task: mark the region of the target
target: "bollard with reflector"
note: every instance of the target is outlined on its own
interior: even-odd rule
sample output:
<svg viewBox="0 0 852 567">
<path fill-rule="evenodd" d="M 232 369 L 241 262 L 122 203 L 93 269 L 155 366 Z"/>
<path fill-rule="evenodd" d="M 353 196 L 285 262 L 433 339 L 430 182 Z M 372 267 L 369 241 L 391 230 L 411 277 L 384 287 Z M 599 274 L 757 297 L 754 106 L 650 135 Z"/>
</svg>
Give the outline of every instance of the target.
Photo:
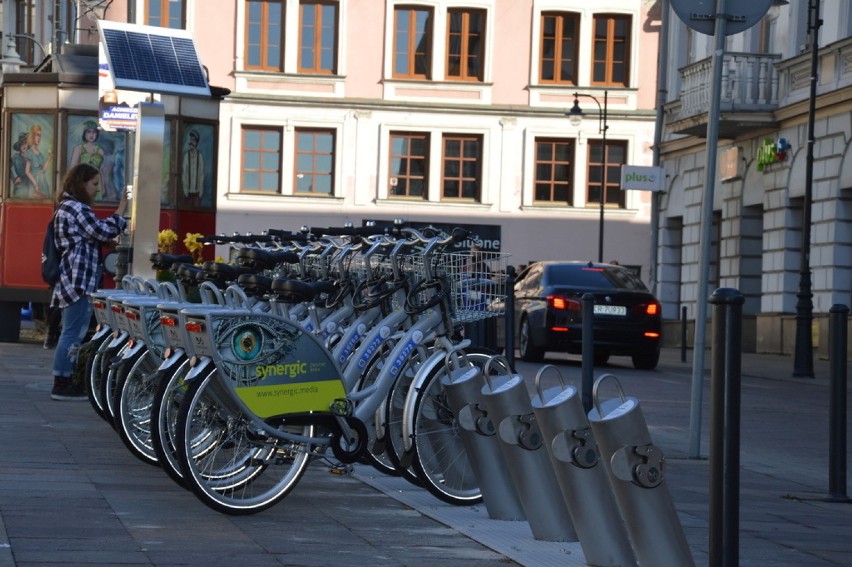
<svg viewBox="0 0 852 567">
<path fill-rule="evenodd" d="M 565 383 L 559 370 L 553 364 L 541 367 L 535 378 L 536 393 L 531 402 L 564 500 L 568 508 L 587 563 L 596 567 L 627 567 L 636 565 L 634 554 L 604 466 L 600 461 L 598 449 L 577 388 Z M 541 379 L 545 373 L 556 374 L 560 386 L 542 389 Z"/>
<path fill-rule="evenodd" d="M 594 408 L 589 412 L 589 421 L 599 447 L 602 459 L 607 468 L 615 497 L 625 523 L 639 565 L 668 565 L 682 567 L 691 567 L 695 564 L 665 481 L 665 459 L 661 450 L 652 443 L 638 400 L 634 398 L 625 398 L 620 382 L 610 373 L 599 377 L 595 383 L 593 391 Z M 613 380 L 618 388 L 620 397 L 601 402 L 598 389 L 607 378 Z"/>
<path fill-rule="evenodd" d="M 487 371 L 484 375 L 485 383 L 481 390 L 486 409 L 496 427 L 499 444 L 505 465 L 513 482 L 534 538 L 543 541 L 578 541 L 567 507 L 559 496 L 560 489 L 549 461 L 548 455 L 542 444 L 542 438 L 524 381 L 520 375 L 511 373 L 493 376 Z"/>
</svg>

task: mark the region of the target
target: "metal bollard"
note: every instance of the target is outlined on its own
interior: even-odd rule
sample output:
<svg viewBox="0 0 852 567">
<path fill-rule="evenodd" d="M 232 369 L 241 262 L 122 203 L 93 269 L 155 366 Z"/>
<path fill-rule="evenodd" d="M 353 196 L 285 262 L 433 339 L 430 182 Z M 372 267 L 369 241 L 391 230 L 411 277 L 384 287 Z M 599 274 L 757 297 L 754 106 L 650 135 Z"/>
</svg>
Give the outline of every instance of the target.
<svg viewBox="0 0 852 567">
<path fill-rule="evenodd" d="M 612 484 L 615 497 L 625 523 L 639 565 L 691 567 L 694 563 L 687 541 L 665 482 L 664 471 L 665 459 L 660 449 L 653 445 L 638 401 L 634 398 L 625 398 L 620 384 L 612 374 L 605 374 L 598 378 L 593 389 L 594 408 L 589 414 L 589 420 Z M 608 378 L 615 380 L 621 397 L 600 402 L 598 393 L 601 383 Z"/>
<path fill-rule="evenodd" d="M 459 433 L 480 488 L 484 504 L 490 518 L 497 520 L 522 520 L 526 518 L 518 496 L 501 454 L 495 426 L 484 407 L 481 392 L 484 382 L 482 370 L 478 367 L 474 366 L 470 368 L 450 369 L 442 379 L 449 408 L 457 416 L 460 429 Z M 490 371 L 491 360 L 486 366 L 486 372 Z"/>
<path fill-rule="evenodd" d="M 830 310 L 829 332 L 830 346 L 829 354 L 830 364 L 829 445 L 829 501 L 842 502 L 849 502 L 846 479 L 847 475 L 846 437 L 847 417 L 847 406 L 846 402 L 848 377 L 846 368 L 847 354 L 847 320 L 849 313 L 849 307 L 835 303 Z"/>
<path fill-rule="evenodd" d="M 737 290 L 729 288 L 717 288 L 711 296 L 710 301 L 713 305 L 713 332 L 711 370 L 711 408 L 709 514 L 709 555 L 711 564 L 727 567 L 736 567 L 739 563 L 739 537 L 740 449 L 742 314 L 743 296 Z"/>
<path fill-rule="evenodd" d="M 555 497 L 561 493 L 546 451 L 542 445 L 542 436 L 537 424 L 523 378 L 518 373 L 493 376 L 487 371 L 484 375 L 485 383 L 481 391 L 485 405 L 497 430 L 499 445 L 504 462 L 514 485 L 532 532 L 534 539 L 546 541 L 578 541 L 567 507 L 561 498 Z"/>
<path fill-rule="evenodd" d="M 565 383 L 559 370 L 554 365 L 546 365 L 540 369 L 535 378 L 536 393 L 531 402 L 563 496 L 573 521 L 587 564 L 599 567 L 627 567 L 636 565 L 636 560 L 605 469 L 600 462 L 598 449 L 577 389 Z M 561 386 L 542 390 L 541 377 L 548 371 L 556 372 Z"/>
</svg>

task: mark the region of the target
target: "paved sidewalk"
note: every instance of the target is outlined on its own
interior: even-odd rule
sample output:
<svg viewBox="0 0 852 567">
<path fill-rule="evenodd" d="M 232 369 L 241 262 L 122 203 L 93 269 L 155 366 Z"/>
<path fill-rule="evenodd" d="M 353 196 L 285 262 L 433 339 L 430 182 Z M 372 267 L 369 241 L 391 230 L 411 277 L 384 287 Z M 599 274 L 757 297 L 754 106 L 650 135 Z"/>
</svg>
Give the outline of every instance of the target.
<svg viewBox="0 0 852 567">
<path fill-rule="evenodd" d="M 49 400 L 51 351 L 44 351 L 39 344 L 0 344 L 0 567 L 47 565 L 382 565 L 585 565 L 579 543 L 535 542 L 526 523 L 489 521 L 482 507 L 456 508 L 442 504 L 423 491 L 360 466 L 355 475 L 334 475 L 320 463 L 313 464 L 298 487 L 283 502 L 261 514 L 239 517 L 225 516 L 208 509 L 159 470 L 132 457 L 107 423 L 97 416 L 88 404 Z M 828 362 L 816 360 L 816 380 L 791 379 L 792 359 L 781 356 L 745 355 L 743 361 L 740 565 L 758 567 L 822 567 L 852 565 L 852 504 L 825 501 L 828 485 Z M 653 438 L 667 457 L 666 481 L 698 566 L 708 565 L 708 459 L 689 459 L 689 427 L 691 360 L 681 363 L 679 350 L 666 349 L 657 372 L 634 371 L 627 360 L 613 359 L 610 366 L 595 371 L 617 375 L 627 395 L 638 398 Z M 706 458 L 709 429 L 709 378 L 704 385 L 701 450 Z M 579 379 L 579 366 L 575 359 L 549 358 L 570 381 Z M 519 364 L 519 372 L 533 377 L 539 366 Z"/>
</svg>

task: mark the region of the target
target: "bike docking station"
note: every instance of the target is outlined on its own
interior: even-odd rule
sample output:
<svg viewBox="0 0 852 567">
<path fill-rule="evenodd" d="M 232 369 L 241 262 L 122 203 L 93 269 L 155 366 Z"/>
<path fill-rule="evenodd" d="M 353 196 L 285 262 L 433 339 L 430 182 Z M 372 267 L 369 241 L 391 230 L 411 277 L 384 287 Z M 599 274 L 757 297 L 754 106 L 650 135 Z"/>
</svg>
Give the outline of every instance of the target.
<svg viewBox="0 0 852 567">
<path fill-rule="evenodd" d="M 535 378 L 536 394 L 532 397 L 531 403 L 565 503 L 571 515 L 587 564 L 596 566 L 619 567 L 635 566 L 636 562 L 626 529 L 617 505 L 588 420 L 583 408 L 578 389 L 564 382 L 562 375 L 554 365 L 546 365 L 540 369 Z M 560 386 L 543 389 L 542 382 L 543 375 L 556 373 Z"/>
<path fill-rule="evenodd" d="M 587 415 L 610 479 L 615 498 L 640 565 L 669 565 L 681 567 L 691 567 L 695 564 L 665 481 L 665 459 L 661 450 L 653 445 L 638 399 L 624 396 L 620 383 L 612 374 L 604 374 L 596 380 L 592 393 L 594 407 Z M 620 397 L 601 402 L 599 392 L 602 383 L 608 380 L 616 382 Z"/>
<path fill-rule="evenodd" d="M 489 520 L 526 520 L 536 542 L 578 542 L 587 566 L 599 567 L 636 567 L 640 565 L 671 565 L 693 567 L 695 563 L 664 479 L 665 459 L 660 449 L 653 445 L 638 400 L 624 396 L 619 380 L 609 373 L 598 377 L 592 392 L 593 410 L 585 412 L 580 390 L 565 380 L 557 367 L 545 364 L 536 374 L 532 396 L 522 376 L 513 372 L 506 357 L 496 354 L 482 368 L 461 364 L 459 368 L 447 368 L 442 380 L 448 406 L 457 417 L 458 430 L 480 488 Z M 602 382 L 615 382 L 619 396 L 603 401 L 599 392 Z M 543 384 L 550 374 L 553 384 Z"/>
<path fill-rule="evenodd" d="M 542 438 L 523 377 L 511 372 L 507 362 L 503 367 L 507 373 L 491 376 L 493 358 L 486 366 L 481 394 L 491 420 L 495 427 L 504 466 L 509 473 L 535 540 L 550 541 L 577 542 L 577 535 L 568 509 L 562 498 L 553 498 L 560 490 L 546 450 L 543 446 Z"/>
<path fill-rule="evenodd" d="M 526 516 L 507 468 L 504 464 L 495 425 L 483 405 L 481 391 L 485 384 L 482 369 L 476 366 L 466 369 L 449 369 L 442 380 L 450 409 L 457 416 L 460 437 L 468 455 L 471 466 L 479 484 L 483 502 L 489 517 L 495 520 L 525 520 Z M 492 359 L 485 368 L 490 370 Z"/>
</svg>

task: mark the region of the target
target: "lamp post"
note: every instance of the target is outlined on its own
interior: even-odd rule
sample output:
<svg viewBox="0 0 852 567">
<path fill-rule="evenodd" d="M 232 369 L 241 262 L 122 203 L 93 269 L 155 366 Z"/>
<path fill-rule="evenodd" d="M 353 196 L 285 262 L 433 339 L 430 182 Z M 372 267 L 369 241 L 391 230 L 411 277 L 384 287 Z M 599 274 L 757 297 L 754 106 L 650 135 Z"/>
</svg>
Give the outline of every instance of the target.
<svg viewBox="0 0 852 567">
<path fill-rule="evenodd" d="M 589 94 L 579 93 L 574 93 L 574 103 L 568 114 L 571 124 L 576 127 L 580 125 L 584 114 L 579 105 L 578 97 L 584 97 L 592 99 L 598 105 L 599 117 L 599 133 L 602 137 L 601 141 L 602 151 L 602 181 L 599 199 L 600 203 L 599 212 L 598 260 L 598 262 L 603 262 L 604 224 L 604 212 L 606 199 L 607 185 L 607 171 L 608 167 L 607 154 L 607 132 L 608 128 L 607 117 L 607 113 L 608 91 L 604 91 L 603 102 L 603 106 L 595 96 Z"/>
<path fill-rule="evenodd" d="M 796 323 L 793 377 L 814 378 L 813 359 L 813 341 L 811 331 L 813 315 L 812 288 L 810 263 L 811 231 L 811 206 L 813 195 L 813 167 L 814 163 L 816 92 L 819 60 L 818 47 L 818 32 L 822 22 L 819 16 L 819 0 L 808 0 L 808 30 L 811 35 L 811 66 L 808 131 L 805 178 L 805 190 L 803 208 L 802 237 L 802 245 L 800 265 L 800 277 L 796 308 Z"/>
</svg>

